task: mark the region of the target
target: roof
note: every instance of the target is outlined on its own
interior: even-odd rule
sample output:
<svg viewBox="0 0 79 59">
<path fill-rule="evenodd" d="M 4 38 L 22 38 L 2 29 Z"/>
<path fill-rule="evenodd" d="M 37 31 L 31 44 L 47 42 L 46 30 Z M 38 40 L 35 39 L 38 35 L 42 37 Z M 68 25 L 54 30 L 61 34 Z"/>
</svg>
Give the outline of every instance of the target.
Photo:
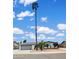
<svg viewBox="0 0 79 59">
<path fill-rule="evenodd" d="M 18 46 L 20 44 L 15 41 L 13 41 L 13 46 Z"/>
<path fill-rule="evenodd" d="M 29 42 L 20 44 L 21 45 L 35 45 L 37 43 L 33 42 Z"/>
<path fill-rule="evenodd" d="M 54 42 L 48 41 L 45 43 L 57 43 L 59 42 Z"/>
<path fill-rule="evenodd" d="M 66 41 L 64 41 L 60 44 L 62 45 L 66 45 Z"/>
</svg>

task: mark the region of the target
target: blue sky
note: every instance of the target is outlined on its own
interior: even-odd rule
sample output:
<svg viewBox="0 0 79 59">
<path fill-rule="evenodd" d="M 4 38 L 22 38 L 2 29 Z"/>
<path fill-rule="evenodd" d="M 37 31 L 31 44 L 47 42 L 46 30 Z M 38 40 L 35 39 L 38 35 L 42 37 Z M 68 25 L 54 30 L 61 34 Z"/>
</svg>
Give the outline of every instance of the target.
<svg viewBox="0 0 79 59">
<path fill-rule="evenodd" d="M 25 38 L 28 42 L 32 42 L 35 41 L 35 37 L 34 30 L 35 29 L 34 26 L 34 20 L 35 22 L 34 18 L 34 14 L 35 14 L 31 7 L 31 4 L 36 1 L 38 1 L 39 8 L 38 9 L 37 16 L 38 14 L 38 21 L 37 19 L 38 24 L 37 29 L 38 27 L 37 33 L 38 31 L 38 41 L 44 40 L 45 41 L 53 41 L 61 43 L 62 41 L 66 40 L 66 0 L 14 0 L 13 7 L 13 34 L 14 40 L 19 41 L 25 40 Z"/>
</svg>

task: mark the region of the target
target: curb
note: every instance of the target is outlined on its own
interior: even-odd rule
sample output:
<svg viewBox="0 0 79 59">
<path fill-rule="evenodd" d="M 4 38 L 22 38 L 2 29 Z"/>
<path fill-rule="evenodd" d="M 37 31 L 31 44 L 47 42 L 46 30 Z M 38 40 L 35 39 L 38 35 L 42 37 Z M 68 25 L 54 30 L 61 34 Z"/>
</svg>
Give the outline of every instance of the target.
<svg viewBox="0 0 79 59">
<path fill-rule="evenodd" d="M 33 53 L 25 53 L 13 54 L 14 55 L 25 55 L 36 54 L 56 54 L 63 53 L 67 53 L 65 52 L 37 52 L 39 53 L 35 52 L 31 52 Z"/>
</svg>

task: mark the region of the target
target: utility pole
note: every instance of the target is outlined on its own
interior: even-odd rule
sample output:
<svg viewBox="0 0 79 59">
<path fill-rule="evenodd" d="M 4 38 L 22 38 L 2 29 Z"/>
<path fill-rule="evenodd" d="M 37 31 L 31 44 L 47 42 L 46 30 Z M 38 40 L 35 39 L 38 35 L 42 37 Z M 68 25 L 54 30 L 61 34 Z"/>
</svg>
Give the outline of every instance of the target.
<svg viewBox="0 0 79 59">
<path fill-rule="evenodd" d="M 38 44 L 37 37 L 37 12 L 38 4 L 39 3 L 36 2 L 32 3 L 32 8 L 35 13 L 35 33 L 36 45 L 36 50 L 38 50 L 37 45 Z"/>
</svg>

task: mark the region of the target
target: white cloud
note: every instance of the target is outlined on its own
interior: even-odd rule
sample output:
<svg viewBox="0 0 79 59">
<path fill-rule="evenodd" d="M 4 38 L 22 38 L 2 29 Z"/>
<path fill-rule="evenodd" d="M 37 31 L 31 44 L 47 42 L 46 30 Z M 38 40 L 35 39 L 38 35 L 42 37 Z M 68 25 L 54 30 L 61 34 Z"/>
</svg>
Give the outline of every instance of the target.
<svg viewBox="0 0 79 59">
<path fill-rule="evenodd" d="M 66 31 L 61 31 L 64 33 Z"/>
<path fill-rule="evenodd" d="M 44 34 L 40 34 L 38 37 L 38 39 L 46 39 L 46 36 Z"/>
<path fill-rule="evenodd" d="M 25 36 L 29 37 L 31 39 L 35 39 L 35 34 L 31 32 L 25 32 Z"/>
<path fill-rule="evenodd" d="M 64 36 L 64 33 L 59 33 L 55 36 Z"/>
<path fill-rule="evenodd" d="M 36 0 L 20 0 L 19 3 L 24 4 L 24 6 L 30 5 L 32 3 L 38 1 Z"/>
<path fill-rule="evenodd" d="M 36 32 L 41 33 L 50 34 L 54 34 L 58 32 L 54 30 L 49 28 L 50 27 L 42 27 L 38 26 L 38 31 Z"/>
<path fill-rule="evenodd" d="M 56 31 L 55 30 L 48 27 L 38 26 L 37 27 L 37 33 L 49 34 L 54 34 L 58 32 Z M 35 26 L 31 26 L 31 29 L 35 29 Z"/>
<path fill-rule="evenodd" d="M 18 20 L 23 20 L 23 18 L 18 18 Z"/>
<path fill-rule="evenodd" d="M 48 18 L 47 20 L 47 17 L 42 17 L 41 20 L 43 22 L 47 22 Z"/>
<path fill-rule="evenodd" d="M 32 26 L 29 28 L 34 29 L 35 29 L 35 26 Z"/>
<path fill-rule="evenodd" d="M 13 28 L 13 33 L 16 34 L 24 34 L 23 30 L 22 30 L 19 28 Z"/>
<path fill-rule="evenodd" d="M 26 34 L 25 35 L 31 39 L 34 39 L 35 41 L 35 33 L 30 32 L 26 32 Z M 41 40 L 45 39 L 49 39 L 50 38 L 45 36 L 47 35 L 43 34 L 39 34 L 38 36 L 37 34 L 37 39 Z"/>
<path fill-rule="evenodd" d="M 47 39 L 55 39 L 55 37 L 47 37 Z"/>
<path fill-rule="evenodd" d="M 31 34 L 30 38 L 33 39 L 35 39 L 35 35 L 33 34 Z"/>
<path fill-rule="evenodd" d="M 23 13 L 23 11 L 17 15 L 17 17 L 22 18 L 28 16 L 32 16 L 36 13 L 32 12 L 32 13 L 29 11 L 24 11 Z"/>
<path fill-rule="evenodd" d="M 25 35 L 24 37 L 23 35 L 22 39 L 26 39 Z"/>
<path fill-rule="evenodd" d="M 66 24 L 58 24 L 57 26 L 59 30 L 66 30 Z"/>
<path fill-rule="evenodd" d="M 31 34 L 34 34 L 31 32 L 25 32 L 25 35 L 28 36 Z"/>
<path fill-rule="evenodd" d="M 30 16 L 34 16 L 35 12 L 33 12 L 28 15 Z"/>
<path fill-rule="evenodd" d="M 45 40 L 50 39 L 55 39 L 55 37 L 49 36 L 45 36 L 47 35 L 41 33 L 37 35 L 37 39 L 40 40 L 47 39 Z M 35 40 L 35 33 L 31 32 L 25 32 L 25 36 L 31 38 L 29 39 Z"/>
</svg>

